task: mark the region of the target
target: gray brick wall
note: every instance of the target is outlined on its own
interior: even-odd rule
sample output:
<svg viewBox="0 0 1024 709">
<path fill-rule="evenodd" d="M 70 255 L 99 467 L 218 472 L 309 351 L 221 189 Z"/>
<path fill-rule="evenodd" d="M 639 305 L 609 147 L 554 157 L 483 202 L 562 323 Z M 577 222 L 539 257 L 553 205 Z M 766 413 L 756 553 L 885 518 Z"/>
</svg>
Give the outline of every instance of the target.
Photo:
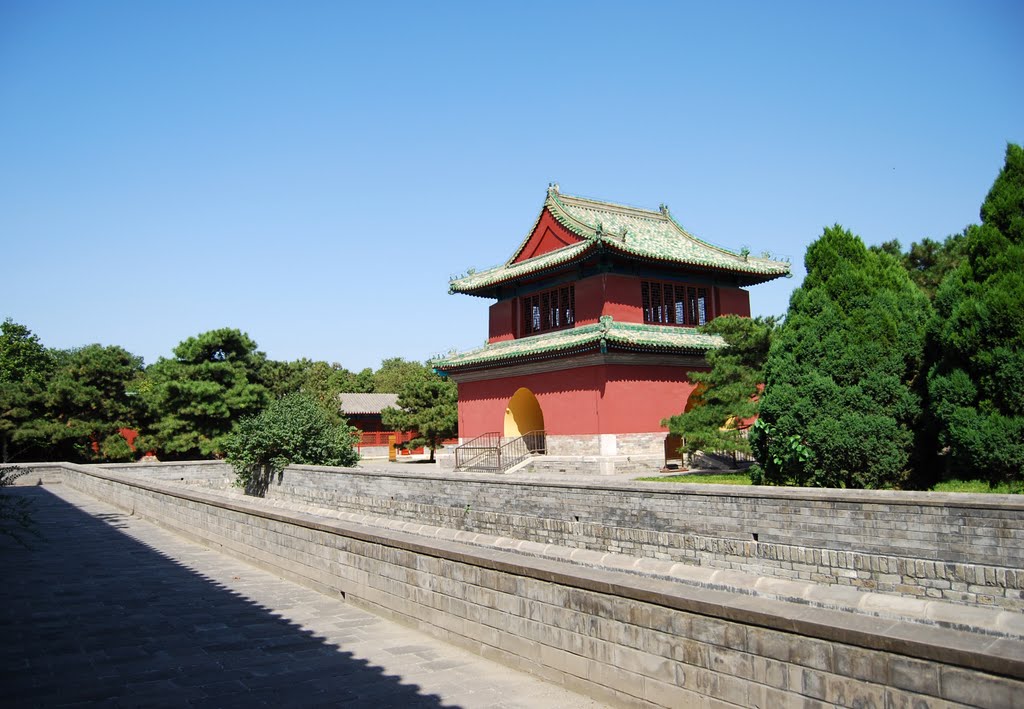
<svg viewBox="0 0 1024 709">
<path fill-rule="evenodd" d="M 490 475 L 392 473 L 293 466 L 267 494 L 270 499 L 290 500 L 548 544 L 653 558 L 916 598 L 940 598 L 954 603 L 993 605 L 1015 610 L 1024 610 L 1024 499 L 1004 496 L 858 491 L 832 491 L 636 483 L 609 485 L 513 480 Z"/>
<path fill-rule="evenodd" d="M 617 706 L 816 706 L 820 703 L 848 706 L 1013 707 L 1024 694 L 1024 663 L 1018 642 L 949 629 L 866 617 L 683 585 L 606 570 L 589 569 L 502 551 L 484 550 L 456 542 L 349 524 L 305 513 L 275 508 L 272 500 L 248 499 L 95 467 L 64 466 L 65 483 L 183 534 L 306 584 L 410 624 L 516 668 L 532 672 Z M 451 493 L 460 489 L 449 482 L 436 481 Z"/>
</svg>

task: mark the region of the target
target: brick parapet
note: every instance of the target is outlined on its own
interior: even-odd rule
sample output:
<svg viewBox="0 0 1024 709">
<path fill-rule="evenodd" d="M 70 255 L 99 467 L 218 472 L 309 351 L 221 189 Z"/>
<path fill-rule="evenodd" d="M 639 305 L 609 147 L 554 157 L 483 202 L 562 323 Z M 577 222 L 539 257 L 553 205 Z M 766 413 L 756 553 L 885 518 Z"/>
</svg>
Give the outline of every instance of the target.
<svg viewBox="0 0 1024 709">
<path fill-rule="evenodd" d="M 1020 610 L 1024 607 L 1024 501 L 1012 496 L 763 488 L 646 483 L 549 482 L 482 475 L 425 475 L 293 466 L 269 492 L 269 496 L 531 541 L 680 562 L 921 599 L 940 599 L 956 603 L 990 605 Z"/>
<path fill-rule="evenodd" d="M 790 603 L 534 557 L 507 550 L 483 549 L 448 538 L 429 539 L 397 529 L 378 529 L 268 505 L 268 501 L 242 498 L 92 467 L 68 465 L 64 473 L 67 484 L 281 574 L 420 627 L 473 650 L 620 706 L 674 706 L 713 699 L 742 706 L 800 706 L 815 701 L 852 705 L 899 706 L 915 703 L 938 707 L 966 703 L 987 707 L 1010 706 L 1024 691 L 1024 654 L 1019 641 Z"/>
</svg>

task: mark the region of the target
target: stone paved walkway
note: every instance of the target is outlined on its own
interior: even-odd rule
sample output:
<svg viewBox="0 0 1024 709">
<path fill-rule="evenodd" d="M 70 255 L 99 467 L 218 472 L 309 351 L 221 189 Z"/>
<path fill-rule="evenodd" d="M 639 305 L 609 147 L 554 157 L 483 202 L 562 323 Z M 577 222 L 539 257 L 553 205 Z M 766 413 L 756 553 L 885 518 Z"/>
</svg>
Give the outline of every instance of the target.
<svg viewBox="0 0 1024 709">
<path fill-rule="evenodd" d="M 196 544 L 64 486 L 14 488 L 10 493 L 32 497 L 41 538 L 28 551 L 0 535 L 0 704 L 12 707 L 102 706 L 307 707 L 325 706 L 376 707 L 597 707 L 602 705 L 405 628 Z"/>
</svg>

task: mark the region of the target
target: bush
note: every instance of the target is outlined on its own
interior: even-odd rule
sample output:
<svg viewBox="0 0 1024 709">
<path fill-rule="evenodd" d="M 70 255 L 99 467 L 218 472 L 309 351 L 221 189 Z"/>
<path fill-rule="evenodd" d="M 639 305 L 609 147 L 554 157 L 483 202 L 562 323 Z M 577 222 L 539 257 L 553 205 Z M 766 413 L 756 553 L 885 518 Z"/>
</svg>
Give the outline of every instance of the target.
<svg viewBox="0 0 1024 709">
<path fill-rule="evenodd" d="M 248 494 L 263 495 L 273 476 L 278 475 L 290 464 L 353 466 L 359 460 L 355 445 L 359 435 L 346 423 L 336 424 L 316 401 L 307 395 L 295 393 L 272 402 L 262 413 L 240 420 L 236 431 L 228 438 L 225 448 L 227 461 L 234 467 L 237 476 L 236 485 L 245 489 Z"/>
</svg>

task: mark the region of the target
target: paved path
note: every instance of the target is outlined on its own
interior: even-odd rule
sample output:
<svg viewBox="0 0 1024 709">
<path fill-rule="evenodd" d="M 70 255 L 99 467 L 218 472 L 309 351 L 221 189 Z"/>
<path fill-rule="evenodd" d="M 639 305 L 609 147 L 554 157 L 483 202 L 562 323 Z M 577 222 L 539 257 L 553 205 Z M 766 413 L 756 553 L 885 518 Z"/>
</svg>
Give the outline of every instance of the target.
<svg viewBox="0 0 1024 709">
<path fill-rule="evenodd" d="M 41 538 L 28 551 L 0 535 L 0 703 L 9 707 L 106 706 L 313 707 L 317 706 L 384 707 L 599 707 L 596 702 L 483 659 L 196 544 L 67 487 L 58 486 L 14 488 L 10 494 L 32 497 Z"/>
</svg>

